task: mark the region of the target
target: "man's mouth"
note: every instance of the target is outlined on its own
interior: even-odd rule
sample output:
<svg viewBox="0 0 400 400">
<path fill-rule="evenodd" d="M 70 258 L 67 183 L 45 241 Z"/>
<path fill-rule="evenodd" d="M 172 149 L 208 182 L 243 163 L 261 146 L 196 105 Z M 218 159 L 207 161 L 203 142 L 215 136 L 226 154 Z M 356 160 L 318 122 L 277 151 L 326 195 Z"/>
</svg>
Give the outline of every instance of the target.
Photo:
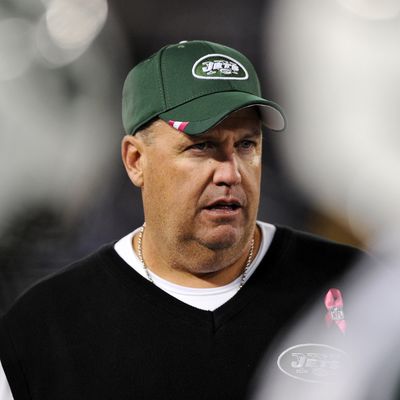
<svg viewBox="0 0 400 400">
<path fill-rule="evenodd" d="M 215 211 L 235 211 L 240 208 L 242 207 L 239 201 L 217 201 L 210 204 L 205 207 L 206 210 Z"/>
</svg>

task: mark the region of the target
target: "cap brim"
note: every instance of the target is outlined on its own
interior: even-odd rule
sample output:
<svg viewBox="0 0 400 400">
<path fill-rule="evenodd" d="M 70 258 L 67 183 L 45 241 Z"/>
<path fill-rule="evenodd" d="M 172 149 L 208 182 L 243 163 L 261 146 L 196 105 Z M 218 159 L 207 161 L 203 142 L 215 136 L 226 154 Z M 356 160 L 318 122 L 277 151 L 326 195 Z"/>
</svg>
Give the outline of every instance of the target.
<svg viewBox="0 0 400 400">
<path fill-rule="evenodd" d="M 229 91 L 210 94 L 195 99 L 159 115 L 160 118 L 175 128 L 189 135 L 195 135 L 203 133 L 209 130 L 233 112 L 245 107 L 254 106 L 260 106 L 260 111 L 261 119 L 264 125 L 269 129 L 275 131 L 280 131 L 284 130 L 286 124 L 284 115 L 279 105 L 273 102 L 248 93 L 235 91 Z"/>
<path fill-rule="evenodd" d="M 248 93 L 235 91 L 220 92 L 207 95 L 200 97 L 159 115 L 159 117 L 177 129 L 189 135 L 194 135 L 204 133 L 216 125 L 233 112 L 246 107 L 255 106 L 259 106 L 261 118 L 264 125 L 269 129 L 273 131 L 281 131 L 285 129 L 286 122 L 284 114 L 279 105 L 273 102 Z"/>
</svg>

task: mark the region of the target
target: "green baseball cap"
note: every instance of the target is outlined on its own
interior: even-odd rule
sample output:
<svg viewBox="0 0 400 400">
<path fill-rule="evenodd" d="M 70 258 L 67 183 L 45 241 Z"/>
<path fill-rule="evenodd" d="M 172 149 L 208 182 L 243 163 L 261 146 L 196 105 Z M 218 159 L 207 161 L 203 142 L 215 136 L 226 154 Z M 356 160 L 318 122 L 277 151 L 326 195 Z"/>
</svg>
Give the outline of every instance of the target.
<svg viewBox="0 0 400 400">
<path fill-rule="evenodd" d="M 133 68 L 127 76 L 123 89 L 122 115 L 124 128 L 127 134 L 133 135 L 148 122 L 157 117 L 163 120 L 176 129 L 190 135 L 200 134 L 212 128 L 233 112 L 242 108 L 259 105 L 261 119 L 265 126 L 274 131 L 282 131 L 285 127 L 285 118 L 281 107 L 270 100 L 262 98 L 259 81 L 255 69 L 249 60 L 242 53 L 223 45 L 206 41 L 195 40 L 166 46 Z"/>
</svg>

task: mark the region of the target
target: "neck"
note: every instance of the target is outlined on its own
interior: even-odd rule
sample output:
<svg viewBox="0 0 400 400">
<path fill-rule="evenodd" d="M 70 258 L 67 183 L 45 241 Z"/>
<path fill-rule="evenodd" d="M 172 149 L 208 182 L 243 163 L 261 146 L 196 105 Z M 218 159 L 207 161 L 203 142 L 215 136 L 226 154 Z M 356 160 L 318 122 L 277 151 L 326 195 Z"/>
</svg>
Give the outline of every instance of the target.
<svg viewBox="0 0 400 400">
<path fill-rule="evenodd" d="M 166 255 L 157 247 L 153 241 L 148 229 L 144 229 L 141 246 L 140 243 L 140 235 L 136 235 L 133 240 L 133 245 L 136 252 L 139 255 L 141 247 L 141 256 L 146 268 L 162 278 L 176 284 L 189 287 L 206 288 L 216 287 L 226 285 L 245 273 L 245 269 L 255 257 L 258 251 L 261 240 L 261 235 L 258 227 L 256 227 L 253 234 L 245 245 L 240 251 L 232 255 L 232 251 L 226 249 L 220 250 L 198 249 L 181 249 Z"/>
</svg>

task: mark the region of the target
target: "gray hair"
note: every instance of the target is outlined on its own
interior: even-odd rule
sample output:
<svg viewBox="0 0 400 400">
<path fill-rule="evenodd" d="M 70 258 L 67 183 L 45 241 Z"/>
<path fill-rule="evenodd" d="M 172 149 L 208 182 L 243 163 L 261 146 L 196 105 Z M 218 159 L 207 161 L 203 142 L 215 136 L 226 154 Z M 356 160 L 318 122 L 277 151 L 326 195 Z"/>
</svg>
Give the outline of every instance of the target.
<svg viewBox="0 0 400 400">
<path fill-rule="evenodd" d="M 136 136 L 140 139 L 148 146 L 152 144 L 154 140 L 154 137 L 155 129 L 161 122 L 160 118 L 156 118 L 151 120 L 142 126 L 139 131 L 136 132 L 135 136 Z"/>
</svg>

